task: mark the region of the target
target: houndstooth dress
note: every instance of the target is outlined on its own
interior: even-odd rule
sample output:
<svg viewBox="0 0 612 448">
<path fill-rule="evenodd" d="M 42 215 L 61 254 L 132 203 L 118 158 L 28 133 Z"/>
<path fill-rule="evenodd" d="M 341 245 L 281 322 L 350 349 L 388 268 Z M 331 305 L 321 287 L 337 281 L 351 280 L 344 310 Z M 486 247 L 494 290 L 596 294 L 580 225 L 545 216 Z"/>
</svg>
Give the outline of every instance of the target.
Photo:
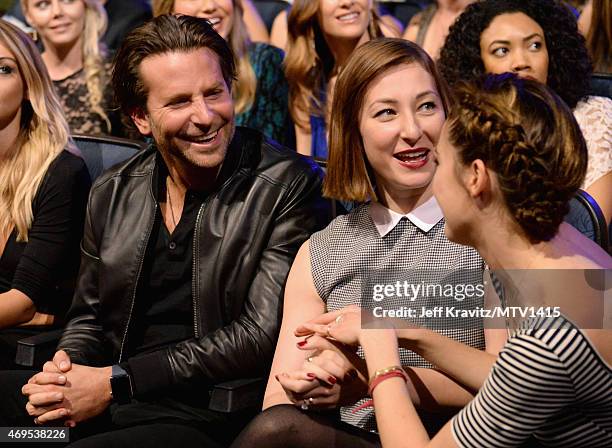
<svg viewBox="0 0 612 448">
<path fill-rule="evenodd" d="M 452 243 L 444 236 L 444 216 L 433 198 L 403 218 L 377 203 L 363 204 L 347 215 L 339 216 L 323 230 L 312 235 L 309 242 L 311 268 L 315 287 L 329 312 L 354 304 L 363 306 L 362 297 L 371 272 L 392 272 L 390 280 L 400 271 L 407 272 L 416 271 L 429 273 L 429 280 L 439 274 L 441 281 L 451 273 L 477 272 L 481 279 L 485 262 L 473 248 Z M 473 317 L 469 323 L 457 326 L 455 320 L 435 319 L 428 327 L 475 348 L 484 349 L 485 345 L 482 319 Z M 367 400 L 363 399 L 352 406 L 340 408 L 343 421 L 370 431 L 376 431 L 375 417 L 372 407 L 353 412 L 356 407 Z M 400 358 L 404 366 L 429 368 L 434 367 L 415 353 L 400 348 Z M 465 299 L 463 306 L 472 307 L 483 306 L 483 298 Z M 386 301 L 385 308 L 400 307 L 406 299 L 394 298 Z M 361 348 L 358 353 L 363 357 Z"/>
</svg>

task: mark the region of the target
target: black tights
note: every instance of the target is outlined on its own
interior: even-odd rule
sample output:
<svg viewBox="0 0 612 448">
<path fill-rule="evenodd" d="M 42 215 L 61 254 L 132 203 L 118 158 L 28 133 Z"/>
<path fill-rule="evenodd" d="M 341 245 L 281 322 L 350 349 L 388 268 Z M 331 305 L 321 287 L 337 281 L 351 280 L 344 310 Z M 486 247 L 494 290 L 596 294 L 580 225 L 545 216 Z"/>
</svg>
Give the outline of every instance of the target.
<svg viewBox="0 0 612 448">
<path fill-rule="evenodd" d="M 380 441 L 377 435 L 345 423 L 329 415 L 312 412 L 304 412 L 289 404 L 274 406 L 259 414 L 240 434 L 230 448 L 339 448 L 343 447 L 352 448 L 380 448 Z"/>
</svg>

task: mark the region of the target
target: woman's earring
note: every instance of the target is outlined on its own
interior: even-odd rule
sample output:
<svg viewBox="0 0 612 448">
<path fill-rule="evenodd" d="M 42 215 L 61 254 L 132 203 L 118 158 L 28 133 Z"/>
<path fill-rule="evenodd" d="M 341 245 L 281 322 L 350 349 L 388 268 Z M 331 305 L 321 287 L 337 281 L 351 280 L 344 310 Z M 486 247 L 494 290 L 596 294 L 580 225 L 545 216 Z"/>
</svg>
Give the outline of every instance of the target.
<svg viewBox="0 0 612 448">
<path fill-rule="evenodd" d="M 38 34 L 36 29 L 33 29 L 28 33 L 34 42 L 37 42 L 38 40 Z"/>
</svg>

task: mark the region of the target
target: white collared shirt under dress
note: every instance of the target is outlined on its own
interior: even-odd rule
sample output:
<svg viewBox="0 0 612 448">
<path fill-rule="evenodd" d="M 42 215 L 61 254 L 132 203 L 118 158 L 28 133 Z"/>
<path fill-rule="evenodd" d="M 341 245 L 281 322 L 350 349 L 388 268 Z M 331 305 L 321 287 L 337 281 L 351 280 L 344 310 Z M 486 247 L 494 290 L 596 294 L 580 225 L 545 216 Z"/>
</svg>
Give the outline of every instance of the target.
<svg viewBox="0 0 612 448">
<path fill-rule="evenodd" d="M 353 304 L 361 304 L 362 283 L 367 280 L 368 272 L 387 269 L 393 271 L 428 270 L 432 272 L 465 271 L 484 271 L 484 261 L 473 248 L 449 242 L 444 233 L 444 218 L 434 197 L 406 215 L 402 215 L 374 202 L 361 205 L 348 214 L 339 216 L 323 230 L 312 235 L 309 242 L 311 267 L 315 287 L 329 312 Z M 472 329 L 452 329 L 454 322 L 438 319 L 439 328 L 434 329 L 458 341 L 479 349 L 484 349 L 485 345 L 482 321 L 475 318 Z M 342 407 L 341 414 L 343 421 L 370 431 L 376 430 L 375 416 L 371 407 L 352 413 L 352 409 L 363 403 L 365 399 L 350 407 Z M 403 365 L 428 368 L 433 366 L 411 351 L 400 349 L 400 357 Z M 385 309 L 400 307 L 406 299 L 398 298 L 395 303 L 385 302 Z M 471 307 L 483 306 L 483 299 L 465 299 L 473 303 L 463 303 Z"/>
</svg>

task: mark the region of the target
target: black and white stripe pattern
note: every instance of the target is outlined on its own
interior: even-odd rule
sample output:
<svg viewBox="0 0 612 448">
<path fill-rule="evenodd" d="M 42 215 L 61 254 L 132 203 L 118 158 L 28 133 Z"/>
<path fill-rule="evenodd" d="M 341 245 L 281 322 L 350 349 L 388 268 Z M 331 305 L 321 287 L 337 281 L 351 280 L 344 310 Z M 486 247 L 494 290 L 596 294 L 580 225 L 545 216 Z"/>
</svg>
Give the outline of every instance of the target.
<svg viewBox="0 0 612 448">
<path fill-rule="evenodd" d="M 581 331 L 563 317 L 555 319 L 541 318 L 535 322 L 530 322 L 531 328 L 518 330 L 507 342 L 483 387 L 475 398 L 453 419 L 452 428 L 456 442 L 462 447 L 510 447 L 519 446 L 532 436 L 544 446 L 565 447 L 612 447 L 612 370 L 596 352 Z"/>
<path fill-rule="evenodd" d="M 381 237 L 368 211 L 369 203 L 355 209 L 348 215 L 339 216 L 325 229 L 312 235 L 310 239 L 310 250 L 311 268 L 316 289 L 330 312 L 354 304 L 360 304 L 363 284 L 373 270 L 392 272 L 418 270 L 446 275 L 450 272 L 474 271 L 483 272 L 484 262 L 475 249 L 450 242 L 444 234 L 444 220 L 440 221 L 426 233 L 404 217 L 386 236 Z M 438 319 L 433 329 L 454 339 L 480 349 L 484 349 L 484 336 L 482 320 L 474 318 L 474 324 L 470 329 L 454 327 L 454 322 Z M 366 400 L 362 400 L 354 406 L 341 408 L 342 420 L 370 431 L 376 430 L 375 417 L 371 407 L 352 414 L 352 409 Z M 400 349 L 400 358 L 404 366 L 431 368 L 431 364 L 411 351 Z M 387 308 L 405 306 L 401 298 L 396 298 L 394 303 L 386 303 Z M 482 306 L 482 299 L 471 299 L 471 307 Z M 359 355 L 364 356 L 360 348 Z"/>
</svg>

